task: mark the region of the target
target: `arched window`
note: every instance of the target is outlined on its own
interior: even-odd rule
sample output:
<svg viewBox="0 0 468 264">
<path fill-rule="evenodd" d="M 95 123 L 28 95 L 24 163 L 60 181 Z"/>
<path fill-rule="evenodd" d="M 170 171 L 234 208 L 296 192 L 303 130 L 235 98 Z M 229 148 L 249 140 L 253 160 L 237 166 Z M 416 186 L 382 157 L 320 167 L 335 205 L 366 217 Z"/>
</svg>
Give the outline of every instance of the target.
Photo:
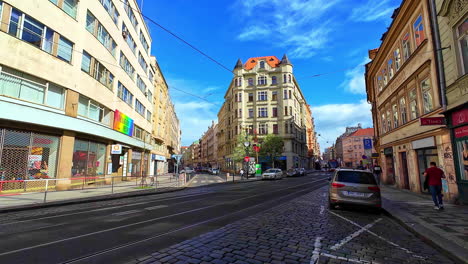
<svg viewBox="0 0 468 264">
<path fill-rule="evenodd" d="M 242 77 L 239 77 L 238 84 L 238 86 L 242 86 Z"/>
<path fill-rule="evenodd" d="M 235 85 L 237 88 L 238 84 L 238 79 L 236 77 L 235 81 Z"/>
<path fill-rule="evenodd" d="M 264 61 L 260 61 L 260 68 L 265 68 L 265 62 Z"/>
<path fill-rule="evenodd" d="M 277 77 L 276 76 L 272 76 L 272 84 L 277 84 Z"/>
<path fill-rule="evenodd" d="M 285 73 L 283 76 L 283 82 L 286 83 L 287 81 L 287 77 Z"/>
<path fill-rule="evenodd" d="M 292 81 L 292 77 L 290 73 L 288 76 L 288 82 L 291 83 Z"/>
</svg>

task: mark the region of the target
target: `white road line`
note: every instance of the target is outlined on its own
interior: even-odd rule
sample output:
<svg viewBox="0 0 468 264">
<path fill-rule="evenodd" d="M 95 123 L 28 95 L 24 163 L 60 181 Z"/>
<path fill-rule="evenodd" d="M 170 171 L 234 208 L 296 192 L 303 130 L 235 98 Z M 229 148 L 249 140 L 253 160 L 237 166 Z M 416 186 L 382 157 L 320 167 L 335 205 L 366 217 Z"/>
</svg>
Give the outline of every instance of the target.
<svg viewBox="0 0 468 264">
<path fill-rule="evenodd" d="M 395 243 L 390 241 L 387 239 L 369 230 L 364 230 L 367 232 L 384 241 L 404 251 L 409 254 L 410 254 L 414 257 L 418 258 L 425 259 L 424 257 L 414 254 L 413 252 Z M 358 224 L 338 214 L 331 211 L 328 212 L 352 224 L 358 227 L 363 227 Z"/>
<path fill-rule="evenodd" d="M 84 234 L 61 239 L 32 246 L 9 251 L 0 253 L 0 257 L 14 253 L 20 252 L 33 249 L 55 244 L 62 243 L 66 241 L 69 241 L 80 238 L 87 237 L 94 235 L 112 231 L 143 224 L 149 223 L 168 218 L 189 213 L 199 211 L 218 206 L 222 205 L 227 203 L 220 203 L 212 205 L 180 212 L 175 214 L 167 215 L 142 221 L 114 227 Z M 290 189 L 301 186 L 308 185 L 315 182 L 324 181 L 322 180 L 311 181 L 313 182 L 304 183 L 276 190 L 276 192 Z M 233 200 L 228 203 L 244 200 L 249 199 L 266 194 L 266 192 L 258 194 L 249 196 Z M 306 190 L 300 190 L 286 195 L 282 197 L 284 197 L 300 192 L 304 191 Z M 259 206 L 258 204 L 247 208 L 251 208 Z M 243 208 L 237 212 L 244 210 Z"/>
<path fill-rule="evenodd" d="M 365 264 L 370 263 L 375 263 L 377 264 L 377 262 L 371 262 L 363 260 L 359 260 L 346 258 L 345 257 L 335 256 L 330 254 L 324 253 L 320 253 L 321 256 L 325 256 L 334 259 L 341 260 L 349 262 L 357 263 L 361 263 Z"/>
<path fill-rule="evenodd" d="M 365 231 L 369 231 L 367 230 L 369 229 L 377 223 L 383 219 L 381 217 L 373 222 L 365 226 L 343 239 L 338 243 L 331 247 L 330 249 L 335 250 L 339 249 L 339 248 L 353 239 L 358 236 Z"/>
<path fill-rule="evenodd" d="M 213 180 L 209 180 L 209 184 L 210 183 L 216 182 Z"/>
<path fill-rule="evenodd" d="M 325 209 L 323 205 L 321 205 L 320 211 L 320 215 L 323 215 L 324 209 Z"/>
<path fill-rule="evenodd" d="M 206 180 L 202 180 L 201 183 L 206 183 Z"/>
<path fill-rule="evenodd" d="M 129 210 L 131 211 L 127 211 L 116 213 L 110 215 L 115 216 L 121 216 L 131 214 L 137 213 L 142 211 L 140 210 Z"/>
<path fill-rule="evenodd" d="M 310 264 L 316 264 L 318 261 L 320 256 L 321 242 L 322 237 L 316 237 L 315 241 L 314 246 L 313 254 L 311 258 Z"/>
<path fill-rule="evenodd" d="M 165 208 L 169 206 L 167 205 L 156 205 L 158 206 L 148 207 L 144 209 L 147 210 L 154 210 L 162 208 Z"/>
</svg>

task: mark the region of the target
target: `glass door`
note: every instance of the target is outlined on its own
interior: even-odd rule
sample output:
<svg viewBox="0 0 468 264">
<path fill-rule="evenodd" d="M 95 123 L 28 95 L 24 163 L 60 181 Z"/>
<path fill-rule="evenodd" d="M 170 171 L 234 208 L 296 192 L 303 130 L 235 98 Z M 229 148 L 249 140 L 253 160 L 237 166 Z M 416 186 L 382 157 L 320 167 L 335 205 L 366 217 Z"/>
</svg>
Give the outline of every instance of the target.
<svg viewBox="0 0 468 264">
<path fill-rule="evenodd" d="M 428 148 L 426 149 L 421 149 L 417 150 L 418 160 L 419 175 L 420 181 L 421 192 L 426 193 L 428 193 L 428 190 L 424 190 L 423 186 L 424 186 L 425 177 L 423 175 L 426 169 L 430 167 L 430 162 L 434 162 L 438 165 L 438 160 L 437 149 L 435 148 Z"/>
</svg>

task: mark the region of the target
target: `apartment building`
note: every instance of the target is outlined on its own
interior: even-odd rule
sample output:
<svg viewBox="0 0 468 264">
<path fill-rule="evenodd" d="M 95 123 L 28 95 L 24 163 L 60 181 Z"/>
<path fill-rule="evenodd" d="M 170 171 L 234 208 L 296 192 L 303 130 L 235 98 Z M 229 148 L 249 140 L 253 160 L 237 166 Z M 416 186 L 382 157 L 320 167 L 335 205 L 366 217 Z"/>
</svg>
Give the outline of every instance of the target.
<svg viewBox="0 0 468 264">
<path fill-rule="evenodd" d="M 102 175 L 128 176 L 148 173 L 148 159 L 152 147 L 150 143 L 153 87 L 152 80 L 154 72 L 149 65 L 152 40 L 135 0 L 118 1 L 106 0 L 85 1 L 71 0 L 0 0 L 0 7 L 0 139 L 0 166 L 4 179 L 54 178 L 71 179 L 75 177 Z M 70 179 L 57 182 L 57 188 L 70 188 Z M 117 146 L 112 153 L 111 146 Z"/>
<path fill-rule="evenodd" d="M 335 142 L 335 157 L 337 161 L 340 166 L 345 166 L 344 160 L 344 156 L 343 139 L 347 137 L 355 132 L 360 129 L 362 129 L 362 127 L 360 123 L 358 123 L 358 125 L 354 127 L 353 126 L 347 127 L 346 126 L 345 132 L 338 137 Z"/>
<path fill-rule="evenodd" d="M 217 135 L 216 137 L 218 125 L 213 120 L 211 126 L 209 126 L 207 130 L 203 135 L 200 140 L 201 144 L 201 166 L 206 167 L 214 168 L 218 168 L 218 146 Z"/>
<path fill-rule="evenodd" d="M 424 192 L 423 187 L 424 178 L 422 174 L 432 161 L 436 162 L 449 176 L 455 174 L 453 159 L 448 159 L 447 150 L 452 148 L 450 132 L 440 118 L 444 110 L 443 101 L 437 74 L 437 60 L 435 52 L 434 34 L 431 27 L 431 19 L 429 1 L 405 0 L 392 16 L 392 22 L 388 30 L 382 37 L 382 42 L 379 48 L 369 51 L 369 56 L 372 61 L 366 65 L 366 85 L 368 100 L 372 105 L 372 111 L 376 141 L 376 150 L 380 155 L 379 162 L 383 169 L 383 181 L 387 184 L 394 184 L 399 188 L 408 189 L 415 192 Z M 443 190 L 446 199 L 451 200 L 457 196 L 457 185 L 452 176 L 444 183 Z"/>
<path fill-rule="evenodd" d="M 460 201 L 468 203 L 468 96 L 468 4 L 466 1 L 448 0 L 435 0 L 437 16 L 437 26 L 440 33 L 440 49 L 439 53 L 442 57 L 443 73 L 443 81 L 446 99 L 446 110 L 444 113 L 452 141 L 452 148 L 447 150 L 447 158 L 453 158 L 455 169 L 455 176 L 458 187 Z"/>
<path fill-rule="evenodd" d="M 346 167 L 356 167 L 360 166 L 369 167 L 372 165 L 372 159 L 371 155 L 375 152 L 375 150 L 372 143 L 374 134 L 374 128 L 366 128 L 364 129 L 359 129 L 352 133 L 341 138 L 343 151 L 342 156 L 342 164 Z"/>
<path fill-rule="evenodd" d="M 306 136 L 307 140 L 307 156 L 308 162 L 307 167 L 309 168 L 313 168 L 314 166 L 315 161 L 320 157 L 320 148 L 317 137 L 317 133 L 315 129 L 315 124 L 314 119 L 312 116 L 312 111 L 310 105 L 307 105 L 305 111 L 306 109 L 305 121 L 306 119 L 306 132 L 307 132 Z"/>
<path fill-rule="evenodd" d="M 307 103 L 293 73 L 293 66 L 285 54 L 281 60 L 274 56 L 270 56 L 249 58 L 244 65 L 239 59 L 233 70 L 234 76 L 224 96 L 225 101 L 218 114 L 218 152 L 221 159 L 220 164 L 225 168 L 233 165 L 232 154 L 237 145 L 243 142 L 237 142 L 238 135 L 244 132 L 257 137 L 260 144 L 263 137 L 268 134 L 274 134 L 284 138 L 284 151 L 275 164 L 282 169 L 307 166 L 307 132 L 306 127 Z M 260 163 L 265 167 L 271 163 L 266 157 L 259 157 L 258 163 Z"/>
</svg>

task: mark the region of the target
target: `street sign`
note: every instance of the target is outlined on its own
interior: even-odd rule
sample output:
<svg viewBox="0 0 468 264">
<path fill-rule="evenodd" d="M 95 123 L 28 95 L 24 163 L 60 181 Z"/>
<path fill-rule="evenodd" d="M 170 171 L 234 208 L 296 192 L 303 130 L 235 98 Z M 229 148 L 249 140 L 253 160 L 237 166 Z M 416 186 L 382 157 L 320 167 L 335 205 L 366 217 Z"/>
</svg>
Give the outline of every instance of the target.
<svg viewBox="0 0 468 264">
<path fill-rule="evenodd" d="M 250 160 L 250 157 L 246 156 L 245 158 L 244 156 L 244 161 L 247 162 Z"/>
<path fill-rule="evenodd" d="M 373 158 L 379 158 L 379 153 L 372 153 L 371 156 Z"/>
<path fill-rule="evenodd" d="M 362 155 L 362 159 L 367 159 L 367 156 L 366 155 Z"/>
<path fill-rule="evenodd" d="M 253 150 L 256 152 L 259 152 L 260 151 L 260 147 L 258 146 L 253 146 Z"/>
<path fill-rule="evenodd" d="M 172 158 L 176 159 L 177 163 L 179 163 L 181 158 L 182 158 L 182 155 L 178 154 L 176 154 L 178 155 L 174 154 L 173 153 Z"/>
<path fill-rule="evenodd" d="M 370 139 L 363 139 L 364 149 L 372 149 L 372 140 Z"/>
<path fill-rule="evenodd" d="M 112 145 L 111 148 L 111 154 L 122 154 L 122 145 Z"/>
<path fill-rule="evenodd" d="M 425 118 L 420 118 L 420 125 L 422 126 L 439 125 L 445 125 L 445 118 L 443 117 L 429 117 Z"/>
</svg>

